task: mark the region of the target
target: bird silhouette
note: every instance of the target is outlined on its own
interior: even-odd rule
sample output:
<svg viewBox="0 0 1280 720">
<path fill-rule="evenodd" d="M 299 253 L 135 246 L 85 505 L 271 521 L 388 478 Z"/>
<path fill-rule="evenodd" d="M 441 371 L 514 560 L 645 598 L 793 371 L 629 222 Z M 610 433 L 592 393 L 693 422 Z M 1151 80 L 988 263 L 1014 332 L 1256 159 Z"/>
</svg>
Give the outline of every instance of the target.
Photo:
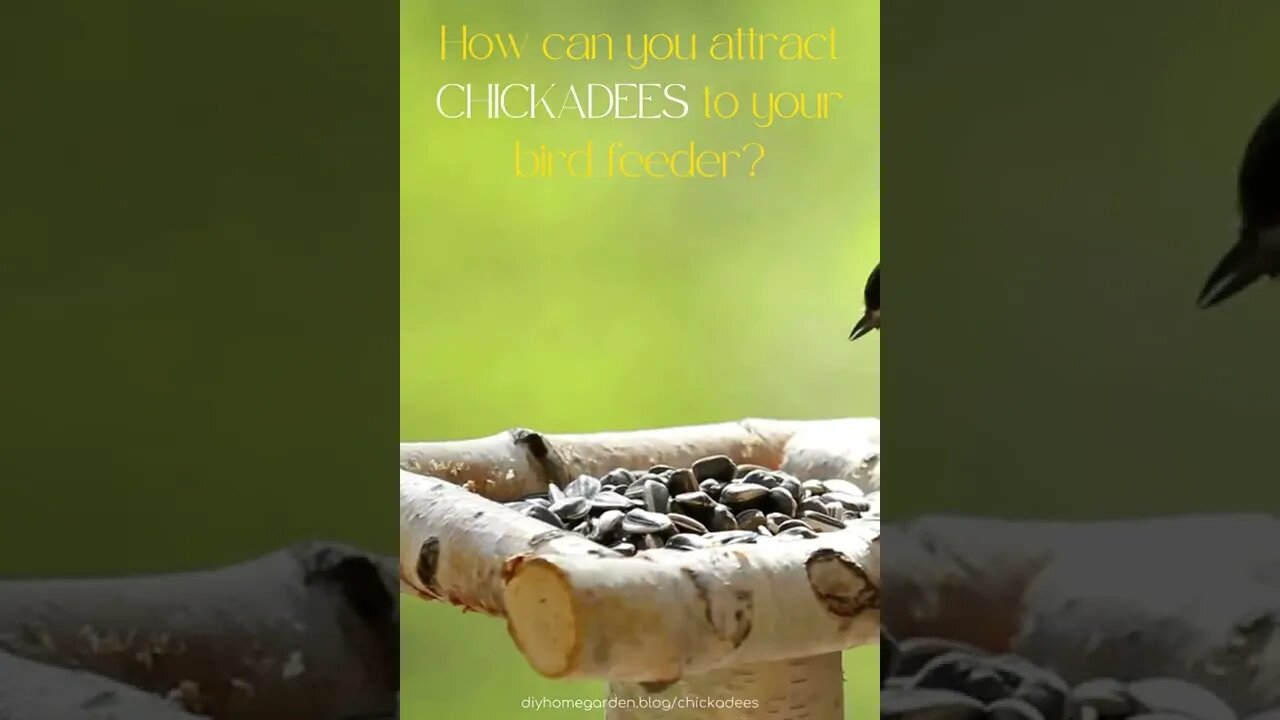
<svg viewBox="0 0 1280 720">
<path fill-rule="evenodd" d="M 1255 130 L 1246 147 L 1238 178 L 1239 209 L 1241 220 L 1238 239 L 1213 270 L 1199 296 L 1198 303 L 1202 308 L 1212 307 L 1235 295 L 1264 275 L 1274 278 L 1280 274 L 1280 102 L 1276 102 Z"/>
<path fill-rule="evenodd" d="M 855 340 L 872 331 L 880 329 L 880 263 L 876 264 L 867 281 L 864 291 L 864 313 L 852 330 L 849 336 L 849 340 Z"/>
</svg>

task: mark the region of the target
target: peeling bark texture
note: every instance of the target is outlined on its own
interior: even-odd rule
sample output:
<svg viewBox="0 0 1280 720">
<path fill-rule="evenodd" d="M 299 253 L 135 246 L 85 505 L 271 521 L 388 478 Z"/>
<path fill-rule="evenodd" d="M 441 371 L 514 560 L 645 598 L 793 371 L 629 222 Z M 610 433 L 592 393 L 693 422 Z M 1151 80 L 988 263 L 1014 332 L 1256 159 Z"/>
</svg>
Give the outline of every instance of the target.
<svg viewBox="0 0 1280 720">
<path fill-rule="evenodd" d="M 900 637 L 928 635 L 967 641 L 991 651 L 1012 651 L 1056 672 L 1071 684 L 1099 676 L 1130 680 L 1148 677 L 1177 677 L 1205 687 L 1226 701 L 1242 717 L 1280 705 L 1280 520 L 1262 515 L 1206 515 L 1102 522 L 1017 522 L 968 518 L 924 518 L 884 531 L 894 553 L 884 579 L 886 627 Z"/>
<path fill-rule="evenodd" d="M 87 672 L 54 667 L 0 652 L 0 720 L 38 720 L 42 719 L 73 720 L 199 720 L 204 717 L 186 712 L 175 702 Z"/>
<path fill-rule="evenodd" d="M 531 493 L 544 491 L 549 482 L 562 486 L 580 474 L 602 475 L 615 468 L 642 469 L 659 463 L 684 467 L 703 457 L 722 454 L 739 461 L 778 469 L 783 459 L 787 443 L 801 434 L 821 433 L 830 438 L 852 437 L 865 439 L 874 434 L 874 444 L 878 445 L 879 422 L 874 419 L 851 419 L 796 421 L 764 419 L 746 419 L 736 422 L 634 431 L 584 434 L 546 435 L 522 428 L 479 439 L 457 441 L 404 443 L 400 447 L 400 467 L 404 470 L 445 480 L 497 501 L 509 501 Z M 860 456 L 850 462 L 861 462 Z"/>
<path fill-rule="evenodd" d="M 786 444 L 784 458 L 779 468 L 801 479 L 828 479 L 837 478 L 850 481 L 866 492 L 880 491 L 880 431 L 878 419 L 860 419 L 812 426 L 796 433 Z"/>
<path fill-rule="evenodd" d="M 503 572 L 508 560 L 514 557 L 552 553 L 563 555 L 614 556 L 618 554 L 580 535 L 552 528 L 546 524 L 440 479 L 412 474 L 401 470 L 400 475 L 400 582 L 418 596 L 427 599 L 442 599 L 465 608 L 499 616 L 504 615 Z"/>
<path fill-rule="evenodd" d="M 841 654 L 837 652 L 786 660 L 741 665 L 686 678 L 659 690 L 651 691 L 638 683 L 615 681 L 609 685 L 611 706 L 606 709 L 606 720 L 655 720 L 677 717 L 681 720 L 844 720 L 842 664 Z"/>
<path fill-rule="evenodd" d="M 824 654 L 879 641 L 879 523 L 867 521 L 842 531 L 824 534 L 815 539 L 730 546 L 683 552 L 668 550 L 648 551 L 630 559 L 548 554 L 513 561 L 505 594 L 509 630 L 518 648 L 537 671 L 551 678 L 598 677 L 639 682 L 668 682 L 732 666 Z"/>
<path fill-rule="evenodd" d="M 321 719 L 395 710 L 398 686 L 398 610 L 391 561 L 333 543 L 310 543 L 275 552 L 241 564 L 205 571 L 131 578 L 0 581 L 0 650 L 55 667 L 81 669 L 162 696 L 174 697 L 191 713 L 242 720 Z"/>
<path fill-rule="evenodd" d="M 1050 549 L 1045 534 L 1053 532 L 1050 525 L 969 518 L 931 517 L 884 527 L 883 542 L 891 549 L 892 557 L 883 578 L 883 618 L 886 628 L 900 637 L 933 636 L 957 639 L 996 653 L 1007 652 L 1018 629 L 1024 596 L 1031 582 L 1049 561 Z"/>
</svg>

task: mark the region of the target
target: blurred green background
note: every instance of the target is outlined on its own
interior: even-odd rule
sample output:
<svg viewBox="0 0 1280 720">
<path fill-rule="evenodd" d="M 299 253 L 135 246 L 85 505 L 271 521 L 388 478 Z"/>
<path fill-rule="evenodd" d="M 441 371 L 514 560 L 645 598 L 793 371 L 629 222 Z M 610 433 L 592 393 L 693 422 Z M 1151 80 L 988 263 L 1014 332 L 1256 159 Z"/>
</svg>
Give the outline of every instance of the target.
<svg viewBox="0 0 1280 720">
<path fill-rule="evenodd" d="M 900 479 L 889 514 L 893 521 L 928 511 L 1065 518 L 1133 517 L 1185 512 L 1273 510 L 1280 501 L 1280 486 L 1272 481 L 1280 410 L 1270 383 L 1280 358 L 1275 326 L 1280 286 L 1264 281 L 1210 311 L 1197 309 L 1196 298 L 1211 269 L 1237 237 L 1236 178 L 1246 142 L 1280 93 L 1275 69 L 1280 67 L 1280 3 L 1258 0 L 1236 3 L 1088 2 L 1031 4 L 1010 0 L 987 0 L 973 5 L 934 1 L 886 4 L 882 20 L 884 156 L 882 219 L 890 263 L 907 269 L 889 287 L 889 303 L 900 323 L 885 354 L 884 391 L 895 417 L 910 425 L 885 441 Z"/>
<path fill-rule="evenodd" d="M 690 4 L 681 2 L 609 5 L 579 1 L 524 5 L 491 0 L 466 4 L 404 0 L 401 13 L 400 439 L 437 440 L 487 435 L 517 425 L 552 432 L 613 430 L 720 421 L 752 416 L 803 418 L 879 415 L 879 337 L 850 345 L 844 338 L 860 311 L 862 283 L 879 255 L 879 8 L 876 2 Z M 661 121 L 446 120 L 434 111 L 436 89 L 445 82 L 635 82 L 686 83 L 693 99 L 705 84 L 745 94 L 751 90 L 838 91 L 845 95 L 828 121 L 789 121 L 761 131 L 745 119 L 711 122 L 698 117 Z M 600 698 L 604 684 L 549 682 L 533 672 L 514 649 L 501 622 L 448 607 L 406 599 L 403 610 L 402 709 L 405 718 L 511 718 L 527 696 Z M 702 35 L 748 27 L 774 32 L 820 32 L 836 25 L 838 60 L 813 63 L 661 63 L 637 73 L 621 62 L 551 63 L 536 57 L 516 63 L 439 61 L 439 26 L 466 23 L 473 32 L 697 32 Z M 621 141 L 635 148 L 676 149 L 690 141 L 731 150 L 754 140 L 768 149 L 755 178 L 700 180 L 517 179 L 512 172 L 513 143 L 559 145 Z M 847 654 L 848 717 L 876 716 L 876 652 L 868 649 Z M 583 717 L 582 711 L 544 711 L 540 717 Z"/>
</svg>

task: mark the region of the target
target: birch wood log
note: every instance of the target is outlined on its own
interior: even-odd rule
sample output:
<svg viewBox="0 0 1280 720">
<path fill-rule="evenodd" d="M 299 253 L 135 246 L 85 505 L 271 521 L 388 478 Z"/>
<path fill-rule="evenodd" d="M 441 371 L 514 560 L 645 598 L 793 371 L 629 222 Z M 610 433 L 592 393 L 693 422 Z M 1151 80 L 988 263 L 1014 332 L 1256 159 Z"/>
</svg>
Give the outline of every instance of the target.
<svg viewBox="0 0 1280 720">
<path fill-rule="evenodd" d="M 442 599 L 466 609 L 505 617 L 503 572 L 508 560 L 521 555 L 555 554 L 567 557 L 582 555 L 601 557 L 618 557 L 617 553 L 579 535 L 558 529 L 440 479 L 418 475 L 400 470 L 400 585 L 422 599 Z"/>
<path fill-rule="evenodd" d="M 87 672 L 54 667 L 0 652 L 0 720 L 200 720 L 204 717 L 186 712 L 175 702 Z"/>
<path fill-rule="evenodd" d="M 85 670 L 160 696 L 177 697 L 190 712 L 247 720 L 322 719 L 395 710 L 398 685 L 398 623 L 391 563 L 339 544 L 312 543 L 279 551 L 241 564 L 208 571 L 142 577 L 78 580 L 0 581 L 0 650 L 50 665 Z"/>
<path fill-rule="evenodd" d="M 870 522 L 808 540 L 721 547 L 692 551 L 654 550 L 629 559 L 550 554 L 516 558 L 509 566 L 505 594 L 509 630 L 517 646 L 537 671 L 551 678 L 602 677 L 618 680 L 670 683 L 685 677 L 731 666 L 830 653 L 878 641 L 879 617 L 878 523 Z"/>
<path fill-rule="evenodd" d="M 544 490 L 549 483 L 562 486 L 580 474 L 601 475 L 617 467 L 637 469 L 661 463 L 673 466 L 685 466 L 702 457 L 725 454 L 739 462 L 779 468 L 788 442 L 800 433 L 822 433 L 829 437 L 873 438 L 878 446 L 879 423 L 874 419 L 798 420 L 746 419 L 735 422 L 634 431 L 584 434 L 547 435 L 519 428 L 481 439 L 400 444 L 400 469 L 445 480 L 497 501 L 507 501 Z"/>
<path fill-rule="evenodd" d="M 626 681 L 611 681 L 610 698 L 614 701 L 607 714 L 607 720 L 652 720 L 677 716 L 681 720 L 844 720 L 846 716 L 843 698 L 843 660 L 839 651 L 783 660 L 739 665 L 683 678 L 665 687 Z M 795 435 L 786 443 L 780 469 L 799 477 L 840 478 L 854 483 L 867 492 L 873 507 L 867 516 L 879 516 L 879 421 L 872 419 L 826 424 Z M 845 433 L 828 431 L 837 426 L 859 430 Z"/>
<path fill-rule="evenodd" d="M 547 436 L 520 430 L 472 441 L 404 444 L 401 448 L 401 589 L 507 618 L 510 635 L 532 666 L 548 677 L 609 677 L 612 719 L 685 718 L 838 720 L 844 716 L 840 649 L 879 641 L 879 523 L 875 518 L 815 539 L 679 552 L 649 551 L 629 559 L 569 532 L 556 530 L 480 496 L 506 501 L 563 484 L 580 474 L 602 475 L 616 467 L 685 466 L 702 457 L 724 453 L 738 462 L 786 469 L 799 477 L 844 478 L 879 496 L 879 425 L 877 420 L 752 421 L 619 433 Z"/>
<path fill-rule="evenodd" d="M 884 577 L 886 627 L 900 636 L 936 636 L 962 640 L 994 652 L 1014 652 L 1053 670 L 1074 684 L 1098 676 L 1129 680 L 1161 676 L 1181 678 L 1206 687 L 1230 704 L 1241 717 L 1280 705 L 1280 520 L 1261 515 L 1208 515 L 1104 522 L 1021 522 L 974 518 L 928 517 L 884 530 L 893 555 Z"/>
</svg>

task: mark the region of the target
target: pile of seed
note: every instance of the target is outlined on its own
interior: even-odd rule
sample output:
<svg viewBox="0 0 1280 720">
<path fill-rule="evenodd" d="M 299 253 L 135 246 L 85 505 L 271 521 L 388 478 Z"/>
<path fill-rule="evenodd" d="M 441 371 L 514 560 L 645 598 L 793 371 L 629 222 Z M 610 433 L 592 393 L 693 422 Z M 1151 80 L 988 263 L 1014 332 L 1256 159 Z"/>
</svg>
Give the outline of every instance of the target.
<svg viewBox="0 0 1280 720">
<path fill-rule="evenodd" d="M 878 516 L 878 491 L 866 495 L 854 484 L 844 480 L 801 480 L 785 473 L 747 464 L 738 465 L 724 455 L 701 458 L 686 469 L 659 465 L 640 471 L 618 468 L 599 478 L 582 474 L 562 488 L 552 485 L 545 493 L 532 494 L 506 505 L 557 528 L 571 530 L 628 556 L 642 550 L 664 548 L 683 550 L 772 539 L 785 540 L 816 537 L 817 533 L 837 530 L 862 517 Z"/>
<path fill-rule="evenodd" d="M 1220 698 L 1200 686 L 1175 678 L 1152 678 L 1134 681 L 1100 678 L 1089 680 L 1073 687 L 1052 672 L 1014 655 L 991 655 L 964 643 L 934 638 L 911 638 L 898 642 L 882 630 L 881 635 L 881 717 L 902 720 L 977 720 L 981 718 L 1000 718 L 1004 720 L 1161 720 L 1235 720 L 1237 716 Z"/>
</svg>

